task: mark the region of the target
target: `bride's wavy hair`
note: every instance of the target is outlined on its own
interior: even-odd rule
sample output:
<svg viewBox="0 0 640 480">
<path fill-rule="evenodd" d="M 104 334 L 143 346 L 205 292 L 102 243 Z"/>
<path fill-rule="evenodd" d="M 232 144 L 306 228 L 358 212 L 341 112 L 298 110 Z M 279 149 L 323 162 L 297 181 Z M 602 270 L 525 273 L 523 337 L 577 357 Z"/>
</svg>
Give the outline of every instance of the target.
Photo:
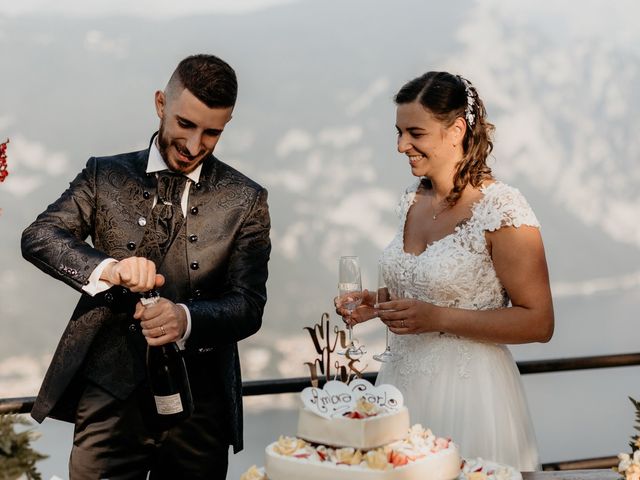
<svg viewBox="0 0 640 480">
<path fill-rule="evenodd" d="M 453 180 L 453 188 L 445 199 L 452 207 L 459 199 L 465 187 L 469 184 L 478 188 L 484 180 L 492 178 L 491 169 L 487 164 L 487 159 L 493 148 L 492 138 L 495 126 L 487 121 L 485 107 L 475 88 L 469 81 L 458 75 L 453 75 L 447 72 L 430 71 L 408 82 L 399 90 L 394 99 L 396 106 L 417 101 L 430 112 L 447 128 L 459 117 L 465 120 L 467 127 L 462 143 L 463 151 L 463 159 L 457 164 Z"/>
</svg>

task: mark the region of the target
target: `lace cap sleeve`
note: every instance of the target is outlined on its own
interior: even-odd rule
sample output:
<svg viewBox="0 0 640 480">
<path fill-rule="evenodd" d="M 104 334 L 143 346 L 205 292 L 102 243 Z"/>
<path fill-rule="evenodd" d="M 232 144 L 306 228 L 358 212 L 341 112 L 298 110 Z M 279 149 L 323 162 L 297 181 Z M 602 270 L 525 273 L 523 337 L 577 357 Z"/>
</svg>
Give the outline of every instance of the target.
<svg viewBox="0 0 640 480">
<path fill-rule="evenodd" d="M 538 220 L 526 199 L 518 189 L 499 182 L 496 182 L 485 188 L 485 196 L 482 202 L 477 206 L 480 208 L 479 217 L 483 230 L 493 231 L 506 226 L 510 226 L 519 227 L 523 225 L 531 226 L 539 228 L 540 225 Z"/>
<path fill-rule="evenodd" d="M 398 204 L 396 208 L 396 213 L 399 218 L 402 219 L 406 216 L 408 210 L 413 203 L 415 199 L 416 192 L 420 183 L 421 182 L 417 181 L 412 184 L 411 186 L 407 187 L 401 196 Z"/>
</svg>

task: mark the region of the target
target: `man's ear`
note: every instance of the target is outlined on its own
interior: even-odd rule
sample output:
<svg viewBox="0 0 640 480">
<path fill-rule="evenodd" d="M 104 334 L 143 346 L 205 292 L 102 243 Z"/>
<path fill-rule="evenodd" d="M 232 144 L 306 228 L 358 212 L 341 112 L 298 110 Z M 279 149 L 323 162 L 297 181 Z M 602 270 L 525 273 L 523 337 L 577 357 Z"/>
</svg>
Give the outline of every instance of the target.
<svg viewBox="0 0 640 480">
<path fill-rule="evenodd" d="M 166 96 L 164 92 L 160 90 L 158 90 L 155 94 L 155 102 L 156 110 L 157 114 L 160 119 L 163 119 L 164 115 L 164 111 L 166 106 Z"/>
</svg>

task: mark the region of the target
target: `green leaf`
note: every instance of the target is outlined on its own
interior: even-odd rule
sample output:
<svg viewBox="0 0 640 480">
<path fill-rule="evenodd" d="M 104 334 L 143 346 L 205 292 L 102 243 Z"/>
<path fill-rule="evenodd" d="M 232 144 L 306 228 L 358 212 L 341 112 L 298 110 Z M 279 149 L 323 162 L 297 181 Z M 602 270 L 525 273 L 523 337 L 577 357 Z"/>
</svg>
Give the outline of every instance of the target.
<svg viewBox="0 0 640 480">
<path fill-rule="evenodd" d="M 41 476 L 37 470 L 35 464 L 41 460 L 47 458 L 47 456 L 33 450 L 31 446 L 31 442 L 38 437 L 37 433 L 29 429 L 18 432 L 14 429 L 15 425 L 20 425 L 27 426 L 32 424 L 29 421 L 19 415 L 11 414 L 6 415 L 0 415 L 0 479 L 9 479 L 16 478 L 24 474 L 29 480 L 41 480 Z"/>
<path fill-rule="evenodd" d="M 640 402 L 631 397 L 628 397 L 634 406 L 636 410 L 635 414 L 636 420 L 636 424 L 633 428 L 637 431 L 640 431 Z M 637 441 L 640 437 L 639 435 L 635 435 L 631 437 L 631 441 L 629 444 L 631 448 L 632 453 L 639 449 L 636 445 Z"/>
</svg>

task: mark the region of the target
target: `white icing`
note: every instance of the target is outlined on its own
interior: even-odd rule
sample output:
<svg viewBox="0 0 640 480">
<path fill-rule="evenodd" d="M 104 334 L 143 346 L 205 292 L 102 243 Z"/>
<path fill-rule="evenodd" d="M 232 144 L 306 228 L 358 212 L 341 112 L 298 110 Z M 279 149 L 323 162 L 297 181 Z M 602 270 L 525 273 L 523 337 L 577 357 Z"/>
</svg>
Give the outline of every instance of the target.
<svg viewBox="0 0 640 480">
<path fill-rule="evenodd" d="M 406 407 L 401 407 L 397 412 L 383 413 L 371 417 L 360 419 L 353 419 L 344 417 L 330 418 L 324 418 L 317 415 L 305 408 L 300 409 L 298 423 L 297 436 L 310 442 L 333 446 L 353 447 L 363 449 L 369 449 L 378 447 L 405 437 L 409 426 L 409 413 Z"/>
<path fill-rule="evenodd" d="M 417 424 L 409 428 L 409 411 L 402 404 L 402 394 L 397 394 L 390 385 L 375 387 L 368 382 L 359 379 L 348 385 L 338 382 L 328 382 L 324 389 L 307 388 L 302 396 L 305 406 L 300 409 L 297 437 L 282 437 L 265 448 L 265 473 L 268 480 L 289 480 L 293 479 L 316 480 L 466 480 L 470 472 L 481 471 L 487 475 L 489 480 L 522 480 L 521 474 L 511 467 L 478 459 L 465 461 L 463 471 L 458 446 L 448 439 L 436 437 L 431 431 Z M 357 397 L 366 400 L 377 414 L 363 418 L 351 418 L 340 415 L 342 411 L 353 412 Z"/>
<path fill-rule="evenodd" d="M 316 480 L 413 480 L 417 479 L 442 480 L 449 480 L 456 479 L 460 471 L 461 460 L 456 446 L 452 444 L 446 449 L 433 453 L 402 466 L 388 468 L 384 470 L 372 469 L 362 465 L 350 465 L 336 464 L 329 461 L 321 461 L 317 455 L 311 455 L 306 458 L 300 458 L 279 455 L 272 450 L 275 442 L 266 448 L 266 460 L 265 467 L 269 480 L 289 480 L 293 479 Z"/>
</svg>

